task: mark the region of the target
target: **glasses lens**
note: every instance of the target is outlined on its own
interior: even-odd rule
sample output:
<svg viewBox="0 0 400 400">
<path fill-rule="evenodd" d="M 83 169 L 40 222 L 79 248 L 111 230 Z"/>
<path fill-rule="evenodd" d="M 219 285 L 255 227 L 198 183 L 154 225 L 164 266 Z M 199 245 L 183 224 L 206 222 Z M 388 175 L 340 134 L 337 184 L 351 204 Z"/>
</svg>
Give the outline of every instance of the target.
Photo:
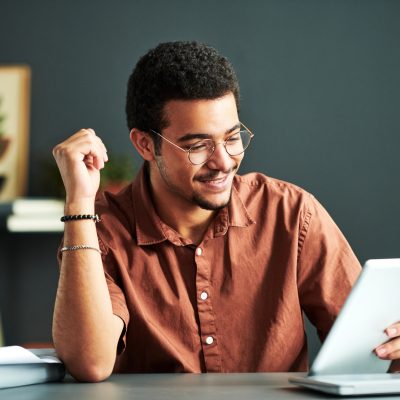
<svg viewBox="0 0 400 400">
<path fill-rule="evenodd" d="M 233 156 L 242 154 L 246 149 L 249 145 L 251 140 L 251 135 L 249 131 L 245 130 L 242 130 L 236 134 L 232 135 L 226 142 L 225 146 L 228 153 L 229 154 Z"/>
<path fill-rule="evenodd" d="M 230 136 L 224 143 L 225 148 L 228 154 L 232 156 L 236 156 L 242 154 L 246 150 L 250 143 L 252 138 L 252 134 L 248 130 L 243 127 L 242 130 Z M 189 159 L 192 164 L 197 165 L 205 163 L 212 155 L 215 148 L 214 141 L 207 139 L 204 140 L 200 141 L 194 145 L 189 149 Z"/>
<path fill-rule="evenodd" d="M 211 156 L 213 152 L 214 148 L 213 142 L 214 141 L 205 139 L 205 140 L 200 141 L 194 145 L 189 149 L 189 158 L 192 163 L 196 165 L 201 164 L 207 161 Z"/>
</svg>

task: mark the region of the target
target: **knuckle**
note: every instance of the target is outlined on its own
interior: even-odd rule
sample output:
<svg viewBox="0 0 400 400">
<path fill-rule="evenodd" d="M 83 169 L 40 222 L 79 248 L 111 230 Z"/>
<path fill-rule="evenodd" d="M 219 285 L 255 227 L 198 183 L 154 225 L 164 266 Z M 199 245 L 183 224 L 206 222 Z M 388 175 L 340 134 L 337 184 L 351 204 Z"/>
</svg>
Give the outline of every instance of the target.
<svg viewBox="0 0 400 400">
<path fill-rule="evenodd" d="M 54 149 L 54 153 L 57 158 L 64 158 L 70 156 L 73 152 L 70 147 L 66 145 L 61 144 L 55 147 L 57 148 Z"/>
<path fill-rule="evenodd" d="M 84 140 L 86 140 L 86 143 L 90 145 L 92 145 L 96 143 L 96 137 L 93 133 L 87 132 L 85 132 L 84 136 Z"/>
<path fill-rule="evenodd" d="M 59 156 L 62 152 L 62 144 L 59 144 L 55 146 L 52 151 L 54 157 L 55 157 Z"/>
<path fill-rule="evenodd" d="M 89 128 L 85 128 L 84 130 L 83 128 L 84 133 L 87 135 L 91 136 L 95 136 L 95 133 L 93 129 Z"/>
</svg>

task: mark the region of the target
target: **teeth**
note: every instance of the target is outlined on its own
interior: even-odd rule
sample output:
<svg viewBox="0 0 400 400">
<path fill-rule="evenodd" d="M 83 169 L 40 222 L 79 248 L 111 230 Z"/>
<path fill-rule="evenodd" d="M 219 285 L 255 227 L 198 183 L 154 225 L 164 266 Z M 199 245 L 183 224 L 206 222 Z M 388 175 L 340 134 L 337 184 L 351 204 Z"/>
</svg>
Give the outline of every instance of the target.
<svg viewBox="0 0 400 400">
<path fill-rule="evenodd" d="M 224 181 L 224 179 L 222 178 L 218 179 L 205 181 L 206 182 L 216 183 Z"/>
<path fill-rule="evenodd" d="M 202 178 L 200 181 L 204 183 L 219 183 L 224 182 L 227 178 L 227 176 L 222 177 L 213 179 L 204 180 Z"/>
</svg>

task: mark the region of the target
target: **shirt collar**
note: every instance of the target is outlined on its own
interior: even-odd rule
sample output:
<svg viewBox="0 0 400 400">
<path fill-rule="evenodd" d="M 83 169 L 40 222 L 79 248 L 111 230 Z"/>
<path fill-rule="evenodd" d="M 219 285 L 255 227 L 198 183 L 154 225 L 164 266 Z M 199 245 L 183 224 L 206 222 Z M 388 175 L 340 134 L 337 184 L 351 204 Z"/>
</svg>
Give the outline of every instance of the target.
<svg viewBox="0 0 400 400">
<path fill-rule="evenodd" d="M 136 234 L 138 245 L 149 245 L 159 243 L 168 239 L 162 228 L 162 223 L 155 211 L 150 193 L 149 180 L 147 171 L 145 165 L 143 165 L 133 183 L 132 189 L 133 193 L 132 192 L 134 214 L 136 223 Z"/>
<path fill-rule="evenodd" d="M 160 243 L 166 240 L 170 240 L 173 244 L 182 246 L 189 244 L 188 240 L 183 238 L 173 229 L 161 221 L 154 208 L 150 192 L 150 187 L 148 173 L 144 164 L 133 183 L 132 190 L 133 206 L 136 225 L 136 235 L 138 245 L 148 245 Z M 233 182 L 231 199 L 228 205 L 219 211 L 210 227 L 209 231 L 213 237 L 225 235 L 230 227 L 247 227 L 255 223 L 243 202 L 235 186 L 236 180 Z"/>
<path fill-rule="evenodd" d="M 229 203 L 227 206 L 220 210 L 214 221 L 214 225 L 213 229 L 214 233 L 214 237 L 225 235 L 230 227 L 237 227 L 244 228 L 249 226 L 255 223 L 254 219 L 252 218 L 242 200 L 236 187 L 237 181 L 235 176 L 234 181 L 232 188 L 231 198 Z"/>
</svg>

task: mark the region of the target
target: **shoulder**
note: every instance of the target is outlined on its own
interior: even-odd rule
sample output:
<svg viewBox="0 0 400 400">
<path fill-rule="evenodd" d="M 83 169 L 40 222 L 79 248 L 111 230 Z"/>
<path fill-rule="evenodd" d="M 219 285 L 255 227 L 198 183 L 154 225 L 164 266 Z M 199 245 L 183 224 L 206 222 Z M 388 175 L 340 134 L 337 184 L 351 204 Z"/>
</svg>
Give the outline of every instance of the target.
<svg viewBox="0 0 400 400">
<path fill-rule="evenodd" d="M 116 237 L 125 236 L 129 237 L 133 234 L 134 218 L 132 195 L 132 184 L 129 184 L 119 192 L 115 194 L 107 191 L 101 193 L 97 196 L 95 208 L 97 213 L 102 221 L 97 226 L 97 231 L 100 238 L 103 242 L 108 243 L 115 241 Z"/>
<path fill-rule="evenodd" d="M 99 193 L 96 199 L 96 211 L 104 216 L 109 216 L 113 215 L 118 217 L 118 215 L 130 215 L 132 207 L 132 184 L 128 184 L 127 186 L 117 193 L 113 193 L 106 191 Z"/>
<path fill-rule="evenodd" d="M 243 175 L 237 175 L 234 181 L 234 185 L 244 203 L 258 201 L 267 201 L 271 203 L 284 201 L 290 203 L 306 202 L 313 201 L 314 197 L 306 190 L 292 183 L 267 176 L 261 173 L 254 172 Z"/>
</svg>

